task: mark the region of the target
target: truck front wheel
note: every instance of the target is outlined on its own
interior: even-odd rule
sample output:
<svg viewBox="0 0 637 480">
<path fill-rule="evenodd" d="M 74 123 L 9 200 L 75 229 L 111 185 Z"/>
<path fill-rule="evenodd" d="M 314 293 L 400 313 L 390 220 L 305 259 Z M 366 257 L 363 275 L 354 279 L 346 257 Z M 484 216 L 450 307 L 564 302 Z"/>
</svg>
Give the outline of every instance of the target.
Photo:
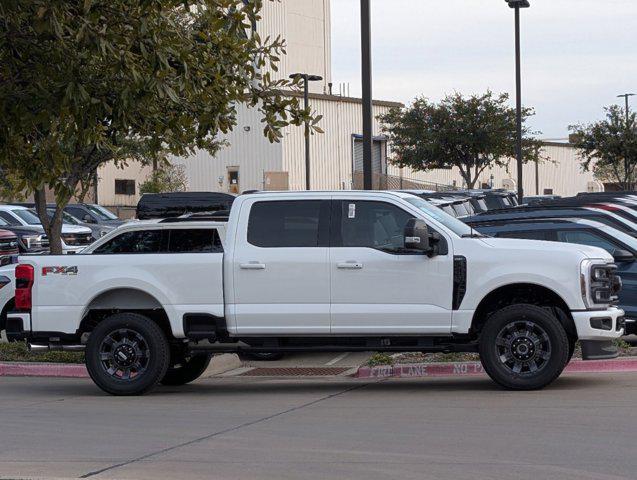
<svg viewBox="0 0 637 480">
<path fill-rule="evenodd" d="M 145 316 L 132 313 L 120 313 L 111 316 L 99 323 L 90 335 L 87 343 L 85 355 L 86 366 L 90 376 L 99 388 L 112 395 L 141 395 L 152 389 L 165 376 L 170 360 L 170 349 L 165 334 L 157 324 Z"/>
<path fill-rule="evenodd" d="M 569 341 L 566 331 L 557 318 L 546 310 L 535 305 L 519 304 L 506 307 L 491 315 L 483 328 L 479 343 L 480 359 L 487 374 L 497 383 L 506 388 L 518 390 L 530 390 L 543 388 L 548 385 L 560 375 L 568 362 L 569 356 Z"/>
<path fill-rule="evenodd" d="M 180 358 L 179 363 L 175 363 L 169 367 L 165 375 L 160 382 L 161 384 L 169 386 L 175 386 L 184 385 L 193 381 L 200 377 L 205 371 L 209 365 L 212 358 L 212 354 L 198 354 L 191 357 Z"/>
</svg>

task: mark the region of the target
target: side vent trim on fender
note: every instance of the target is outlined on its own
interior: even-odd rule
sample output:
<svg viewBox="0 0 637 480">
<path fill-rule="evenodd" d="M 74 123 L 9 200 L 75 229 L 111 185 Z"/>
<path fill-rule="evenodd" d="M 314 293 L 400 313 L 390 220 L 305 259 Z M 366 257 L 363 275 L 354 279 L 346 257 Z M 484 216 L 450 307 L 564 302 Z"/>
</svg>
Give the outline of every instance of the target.
<svg viewBox="0 0 637 480">
<path fill-rule="evenodd" d="M 465 256 L 454 256 L 453 277 L 453 289 L 452 310 L 458 310 L 463 300 L 466 293 L 467 281 L 467 261 Z"/>
<path fill-rule="evenodd" d="M 227 328 L 225 318 L 203 313 L 187 313 L 183 315 L 183 325 L 185 336 L 191 340 L 206 340 L 204 339 L 214 340 L 227 337 Z"/>
</svg>

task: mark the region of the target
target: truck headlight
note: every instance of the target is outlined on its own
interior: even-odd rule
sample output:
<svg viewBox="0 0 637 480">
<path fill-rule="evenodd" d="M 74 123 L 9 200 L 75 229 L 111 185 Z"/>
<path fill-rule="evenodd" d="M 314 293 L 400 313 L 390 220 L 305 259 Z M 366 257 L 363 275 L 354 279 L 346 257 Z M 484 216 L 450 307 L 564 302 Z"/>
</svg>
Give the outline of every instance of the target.
<svg viewBox="0 0 637 480">
<path fill-rule="evenodd" d="M 618 295 L 622 285 L 620 277 L 616 274 L 617 266 L 611 263 L 602 263 L 596 260 L 587 260 L 582 262 L 581 271 L 581 281 L 582 297 L 587 308 L 604 308 L 618 301 Z"/>
</svg>

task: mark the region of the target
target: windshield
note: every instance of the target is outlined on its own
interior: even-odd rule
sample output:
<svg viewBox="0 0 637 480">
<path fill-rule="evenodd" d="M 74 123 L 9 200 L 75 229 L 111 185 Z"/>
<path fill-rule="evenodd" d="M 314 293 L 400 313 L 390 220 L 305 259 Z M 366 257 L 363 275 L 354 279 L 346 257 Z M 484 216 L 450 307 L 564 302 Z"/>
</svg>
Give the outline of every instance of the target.
<svg viewBox="0 0 637 480">
<path fill-rule="evenodd" d="M 97 205 L 86 205 L 85 207 L 99 218 L 103 220 L 117 220 L 118 218 L 117 216 L 107 209 L 101 206 Z"/>
<path fill-rule="evenodd" d="M 463 217 L 468 215 L 468 212 L 465 207 L 463 203 L 459 203 L 457 204 L 453 204 L 453 208 L 455 211 L 458 217 Z"/>
<path fill-rule="evenodd" d="M 63 223 L 75 225 L 80 225 L 80 222 L 74 217 L 66 212 L 63 212 Z M 55 211 L 51 209 L 47 209 L 47 214 L 49 218 L 53 217 Z"/>
<path fill-rule="evenodd" d="M 16 209 L 11 212 L 19 217 L 24 222 L 29 225 L 40 225 L 41 223 L 37 214 L 33 211 L 29 209 Z"/>
<path fill-rule="evenodd" d="M 458 236 L 471 235 L 472 229 L 466 224 L 427 202 L 419 197 L 412 196 L 410 197 L 404 197 L 405 200 L 420 210 L 452 231 Z"/>
</svg>

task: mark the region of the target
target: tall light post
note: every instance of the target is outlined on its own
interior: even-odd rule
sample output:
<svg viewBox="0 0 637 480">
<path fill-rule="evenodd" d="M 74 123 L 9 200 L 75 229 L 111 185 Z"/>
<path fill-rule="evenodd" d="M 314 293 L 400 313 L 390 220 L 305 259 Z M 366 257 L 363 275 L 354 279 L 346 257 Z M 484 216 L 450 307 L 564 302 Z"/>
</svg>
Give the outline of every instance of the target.
<svg viewBox="0 0 637 480">
<path fill-rule="evenodd" d="M 626 122 L 626 126 L 628 129 L 629 117 L 629 97 L 635 96 L 637 94 L 631 93 L 627 93 L 619 95 L 618 94 L 617 98 L 624 98 L 625 100 L 625 108 Z"/>
<path fill-rule="evenodd" d="M 360 4 L 361 16 L 361 49 L 362 81 L 362 103 L 363 125 L 363 190 L 372 190 L 372 131 L 373 121 L 372 98 L 372 72 L 371 49 L 371 23 L 370 0 L 361 0 Z"/>
<path fill-rule="evenodd" d="M 515 46 L 516 68 L 516 121 L 517 127 L 516 150 L 517 166 L 518 200 L 522 204 L 524 194 L 523 191 L 523 180 L 522 137 L 522 111 L 521 88 L 521 59 L 520 36 L 520 9 L 525 8 L 529 8 L 530 4 L 528 0 L 505 0 L 508 4 L 510 8 L 514 9 L 515 13 Z"/>
<path fill-rule="evenodd" d="M 309 107 L 309 82 L 314 81 L 320 81 L 324 79 L 321 76 L 304 73 L 295 73 L 289 76 L 292 79 L 302 79 L 304 84 L 304 107 L 307 111 Z M 310 181 L 310 129 L 309 122 L 305 121 L 305 162 L 306 190 L 311 190 Z"/>
</svg>

